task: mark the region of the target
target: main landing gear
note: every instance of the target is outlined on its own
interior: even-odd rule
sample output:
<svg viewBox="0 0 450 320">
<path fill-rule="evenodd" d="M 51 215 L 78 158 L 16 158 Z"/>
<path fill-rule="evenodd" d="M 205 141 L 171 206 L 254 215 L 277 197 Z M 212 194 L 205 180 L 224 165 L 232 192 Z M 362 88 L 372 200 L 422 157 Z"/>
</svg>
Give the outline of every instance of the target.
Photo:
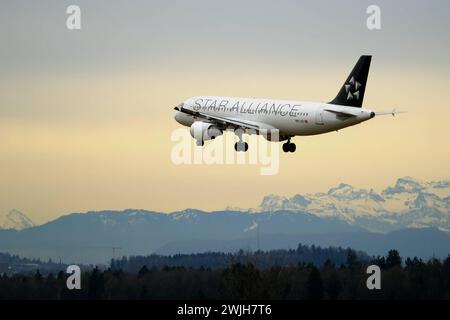
<svg viewBox="0 0 450 320">
<path fill-rule="evenodd" d="M 242 151 L 245 152 L 248 150 L 248 143 L 246 142 L 238 141 L 240 142 L 236 142 L 234 146 L 235 151 L 240 152 Z"/>
<path fill-rule="evenodd" d="M 282 146 L 283 151 L 287 153 L 288 152 L 292 152 L 292 153 L 296 151 L 296 146 L 295 144 L 290 142 L 290 138 L 289 138 L 286 143 L 285 142 Z"/>
</svg>

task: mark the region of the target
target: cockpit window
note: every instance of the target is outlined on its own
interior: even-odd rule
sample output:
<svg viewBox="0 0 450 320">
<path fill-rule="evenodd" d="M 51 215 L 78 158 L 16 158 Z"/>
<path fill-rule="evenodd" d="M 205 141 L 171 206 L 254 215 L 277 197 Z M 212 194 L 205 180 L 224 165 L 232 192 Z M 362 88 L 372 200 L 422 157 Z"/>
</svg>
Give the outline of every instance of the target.
<svg viewBox="0 0 450 320">
<path fill-rule="evenodd" d="M 176 110 L 180 111 L 181 109 L 184 105 L 184 103 L 181 103 L 175 107 L 174 110 Z"/>
</svg>

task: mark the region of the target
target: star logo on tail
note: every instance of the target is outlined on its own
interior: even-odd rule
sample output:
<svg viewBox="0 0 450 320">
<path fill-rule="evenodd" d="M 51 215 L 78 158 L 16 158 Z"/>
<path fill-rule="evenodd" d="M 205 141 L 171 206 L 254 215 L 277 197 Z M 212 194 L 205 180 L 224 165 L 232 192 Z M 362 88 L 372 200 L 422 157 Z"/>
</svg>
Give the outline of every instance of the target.
<svg viewBox="0 0 450 320">
<path fill-rule="evenodd" d="M 355 98 L 357 100 L 359 100 L 359 94 L 360 96 L 359 89 L 361 88 L 362 84 L 355 80 L 353 76 L 352 76 L 348 84 L 345 84 L 344 86 L 347 93 L 347 100 L 351 100 Z"/>
</svg>

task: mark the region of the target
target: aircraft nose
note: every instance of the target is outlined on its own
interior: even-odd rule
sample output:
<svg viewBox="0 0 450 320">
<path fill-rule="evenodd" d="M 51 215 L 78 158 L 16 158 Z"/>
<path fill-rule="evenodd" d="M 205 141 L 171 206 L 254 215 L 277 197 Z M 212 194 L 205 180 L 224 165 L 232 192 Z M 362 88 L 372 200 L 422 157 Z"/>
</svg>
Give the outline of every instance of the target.
<svg viewBox="0 0 450 320">
<path fill-rule="evenodd" d="M 179 112 L 177 108 L 174 109 L 178 111 L 175 112 L 174 118 L 177 122 L 181 124 L 181 114 L 180 110 Z"/>
<path fill-rule="evenodd" d="M 178 111 L 176 111 L 174 118 L 179 124 L 186 126 L 190 126 L 192 123 L 193 122 L 191 117 L 187 115 L 182 112 Z"/>
<path fill-rule="evenodd" d="M 182 108 L 184 104 L 182 103 L 174 107 L 175 113 L 174 118 L 178 123 L 183 124 L 183 115 L 181 111 L 181 107 Z"/>
<path fill-rule="evenodd" d="M 375 116 L 375 112 L 371 112 L 370 114 L 370 118 L 374 118 Z"/>
</svg>

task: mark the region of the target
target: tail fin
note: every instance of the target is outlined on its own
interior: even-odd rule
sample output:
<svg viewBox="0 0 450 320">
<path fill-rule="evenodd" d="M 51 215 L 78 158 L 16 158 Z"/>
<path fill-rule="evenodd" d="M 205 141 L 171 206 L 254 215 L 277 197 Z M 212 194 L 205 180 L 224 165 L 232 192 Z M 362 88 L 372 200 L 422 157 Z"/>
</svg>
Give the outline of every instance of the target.
<svg viewBox="0 0 450 320">
<path fill-rule="evenodd" d="M 348 106 L 357 107 L 362 107 L 363 100 L 371 61 L 371 56 L 365 55 L 361 56 L 351 72 L 346 81 L 335 98 L 329 103 L 332 104 Z"/>
</svg>

